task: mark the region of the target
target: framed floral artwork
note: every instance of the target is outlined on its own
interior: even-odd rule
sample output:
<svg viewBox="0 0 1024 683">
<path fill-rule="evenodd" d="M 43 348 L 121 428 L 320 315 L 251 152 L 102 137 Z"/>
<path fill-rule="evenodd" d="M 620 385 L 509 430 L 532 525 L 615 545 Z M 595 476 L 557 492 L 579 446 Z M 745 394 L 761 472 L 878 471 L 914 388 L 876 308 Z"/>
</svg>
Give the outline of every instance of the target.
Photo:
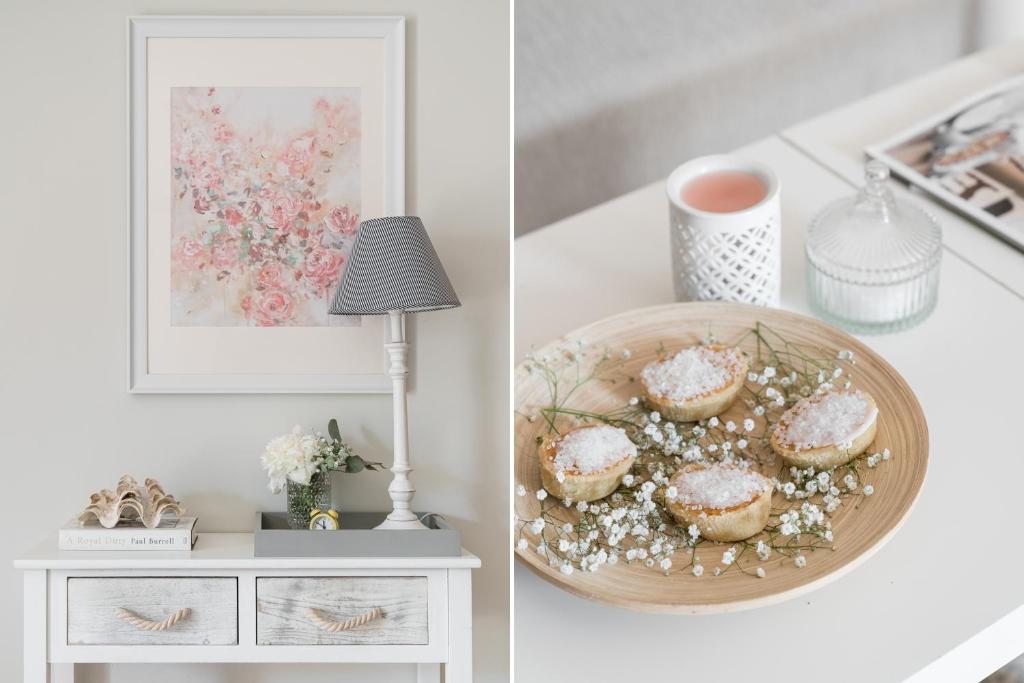
<svg viewBox="0 0 1024 683">
<path fill-rule="evenodd" d="M 330 299 L 342 276 L 362 218 L 404 214 L 404 20 L 400 17 L 139 17 L 128 20 L 129 75 L 129 390 L 135 392 L 390 392 L 383 349 L 384 329 L 379 317 L 348 318 L 327 315 Z"/>
</svg>

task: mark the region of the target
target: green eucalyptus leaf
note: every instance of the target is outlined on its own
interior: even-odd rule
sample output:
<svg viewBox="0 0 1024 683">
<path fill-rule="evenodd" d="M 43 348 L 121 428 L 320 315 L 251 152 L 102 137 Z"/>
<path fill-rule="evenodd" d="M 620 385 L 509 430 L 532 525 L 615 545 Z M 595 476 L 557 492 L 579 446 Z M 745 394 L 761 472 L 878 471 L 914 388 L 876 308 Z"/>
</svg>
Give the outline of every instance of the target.
<svg viewBox="0 0 1024 683">
<path fill-rule="evenodd" d="M 346 471 L 350 473 L 356 473 L 361 471 L 367 466 L 364 460 L 360 457 L 356 455 L 351 455 L 346 458 Z"/>
<path fill-rule="evenodd" d="M 338 423 L 336 419 L 331 418 L 328 424 L 328 430 L 329 434 L 334 441 L 341 442 L 341 435 Z"/>
</svg>

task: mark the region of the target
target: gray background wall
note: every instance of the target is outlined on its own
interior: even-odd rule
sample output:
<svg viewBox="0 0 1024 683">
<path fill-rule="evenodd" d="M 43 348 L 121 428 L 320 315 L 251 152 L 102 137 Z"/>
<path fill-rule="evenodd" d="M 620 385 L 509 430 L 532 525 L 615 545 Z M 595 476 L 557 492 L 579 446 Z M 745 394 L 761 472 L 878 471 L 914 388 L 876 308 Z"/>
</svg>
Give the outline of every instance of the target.
<svg viewBox="0 0 1024 683">
<path fill-rule="evenodd" d="M 0 425 L 3 539 L 0 552 L 0 681 L 21 680 L 21 583 L 10 562 L 72 516 L 95 488 L 111 484 L 124 472 L 158 477 L 199 516 L 202 531 L 248 531 L 254 510 L 283 508 L 283 498 L 270 495 L 258 459 L 266 440 L 298 423 L 321 428 L 336 415 L 358 449 L 371 459 L 390 461 L 391 405 L 388 396 L 139 396 L 126 394 L 125 16 L 135 14 L 404 14 L 408 19 L 407 210 L 422 215 L 464 307 L 418 317 L 415 387 L 409 406 L 417 508 L 441 511 L 463 530 L 466 546 L 483 558 L 484 567 L 474 578 L 475 670 L 479 681 L 497 683 L 508 679 L 507 406 L 509 313 L 508 308 L 508 4 L 500 0 L 344 0 L 221 0 L 185 3 L 168 0 L 4 0 L 0 7 L 0 71 L 3 162 L 0 166 L 0 312 Z M 80 680 L 171 682 L 413 681 L 413 666 L 79 665 Z M 389 473 L 335 478 L 335 498 L 341 509 L 387 509 Z"/>
<path fill-rule="evenodd" d="M 688 158 L 732 149 L 801 120 L 943 64 L 1006 32 L 1006 15 L 1020 23 L 1008 0 L 699 0 L 517 0 L 515 15 L 515 231 L 519 235 L 659 179 Z"/>
</svg>

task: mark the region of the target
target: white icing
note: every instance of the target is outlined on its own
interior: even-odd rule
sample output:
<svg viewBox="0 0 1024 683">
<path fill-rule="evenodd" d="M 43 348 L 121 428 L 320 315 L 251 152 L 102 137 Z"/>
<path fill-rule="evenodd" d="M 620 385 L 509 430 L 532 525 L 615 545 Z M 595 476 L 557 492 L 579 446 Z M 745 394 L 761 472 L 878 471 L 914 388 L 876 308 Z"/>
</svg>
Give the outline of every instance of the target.
<svg viewBox="0 0 1024 683">
<path fill-rule="evenodd" d="M 706 467 L 679 472 L 672 480 L 677 491 L 676 500 L 684 505 L 718 509 L 734 507 L 749 502 L 765 491 L 770 485 L 770 481 L 757 472 L 719 464 L 713 464 Z"/>
<path fill-rule="evenodd" d="M 803 399 L 783 415 L 776 429 L 776 441 L 795 450 L 802 450 L 837 445 L 846 446 L 867 430 L 877 416 L 877 410 L 864 392 L 856 391 L 833 391 Z"/>
<path fill-rule="evenodd" d="M 624 430 L 607 425 L 595 425 L 577 429 L 565 435 L 556 445 L 554 461 L 556 469 L 584 473 L 597 472 L 617 463 L 628 457 L 635 457 L 637 453 L 636 445 L 627 437 Z"/>
<path fill-rule="evenodd" d="M 641 379 L 650 394 L 676 403 L 680 403 L 712 392 L 725 386 L 739 373 L 742 366 L 742 358 L 739 351 L 733 348 L 716 349 L 706 346 L 695 346 L 682 350 L 667 360 L 648 364 L 641 372 Z"/>
</svg>

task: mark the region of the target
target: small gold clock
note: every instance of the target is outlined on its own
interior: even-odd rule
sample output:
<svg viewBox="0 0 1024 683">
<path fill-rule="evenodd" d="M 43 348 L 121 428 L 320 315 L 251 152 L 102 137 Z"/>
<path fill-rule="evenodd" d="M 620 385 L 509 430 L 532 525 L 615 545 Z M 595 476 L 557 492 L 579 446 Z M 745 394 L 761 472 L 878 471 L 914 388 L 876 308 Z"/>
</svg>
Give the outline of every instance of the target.
<svg viewBox="0 0 1024 683">
<path fill-rule="evenodd" d="M 338 530 L 340 527 L 340 520 L 338 512 L 332 508 L 325 511 L 318 509 L 311 509 L 310 514 L 309 530 Z"/>
</svg>

